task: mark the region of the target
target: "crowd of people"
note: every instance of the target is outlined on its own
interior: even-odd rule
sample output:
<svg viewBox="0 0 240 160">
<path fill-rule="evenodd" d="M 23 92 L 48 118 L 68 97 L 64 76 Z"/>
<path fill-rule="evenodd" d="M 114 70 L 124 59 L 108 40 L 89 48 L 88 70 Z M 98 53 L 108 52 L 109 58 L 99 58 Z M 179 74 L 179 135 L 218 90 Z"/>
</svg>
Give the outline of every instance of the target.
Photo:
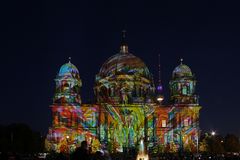
<svg viewBox="0 0 240 160">
<path fill-rule="evenodd" d="M 42 159 L 49 160 L 136 160 L 137 155 L 137 151 L 128 150 L 128 152 L 126 153 L 115 153 L 110 155 L 107 150 L 100 151 L 94 152 L 96 153 L 91 153 L 91 148 L 88 147 L 88 145 L 87 141 L 83 141 L 80 147 L 76 148 L 76 150 L 71 154 L 59 153 L 53 152 L 48 154 L 46 158 Z M 204 160 L 223 160 L 227 159 L 231 160 L 240 159 L 240 154 L 229 154 L 231 153 L 225 154 L 204 154 L 178 153 L 161 153 L 159 154 L 150 154 L 149 156 L 151 160 L 197 160 L 201 159 Z M 39 156 L 32 156 L 34 155 L 29 156 L 16 154 L 11 154 L 7 156 L 7 154 L 4 154 L 0 152 L 0 160 L 40 160 Z"/>
<path fill-rule="evenodd" d="M 50 154 L 49 155 L 46 159 L 49 160 L 111 160 L 110 156 L 109 156 L 108 152 L 98 151 L 94 153 L 91 153 L 91 149 L 88 146 L 87 141 L 82 141 L 81 144 L 81 146 L 77 148 L 76 149 L 71 155 L 67 155 L 63 153 L 57 154 L 59 155 L 54 155 L 54 156 Z"/>
<path fill-rule="evenodd" d="M 92 154 L 90 154 L 90 150 L 89 149 L 86 141 L 83 141 L 81 144 L 81 146 L 77 148 L 73 154 L 72 153 L 71 160 L 80 160 L 78 159 L 85 160 L 102 160 L 109 159 L 111 158 L 107 155 L 109 154 L 104 153 L 106 154 L 102 153 L 104 152 L 98 151 L 96 153 Z"/>
<path fill-rule="evenodd" d="M 99 151 L 90 154 L 88 149 L 86 146 L 85 142 L 83 142 L 83 145 L 76 150 L 72 155 L 68 155 L 63 153 L 51 153 L 45 158 L 39 158 L 38 156 L 22 154 L 12 154 L 4 155 L 0 152 L 0 160 L 52 160 L 136 160 L 136 155 L 134 155 L 123 153 L 119 153 L 111 154 L 111 156 L 107 153 Z M 150 160 L 239 160 L 240 156 L 239 155 L 227 154 L 218 154 L 220 155 L 212 154 L 201 154 L 197 155 L 191 154 L 186 154 L 180 155 L 176 153 L 161 153 L 163 154 L 150 155 Z"/>
<path fill-rule="evenodd" d="M 64 156 L 64 154 L 59 154 L 56 160 L 132 160 L 136 160 L 137 154 L 136 152 L 128 152 L 128 154 L 124 153 L 119 153 L 111 154 L 111 157 L 110 154 L 106 151 L 98 151 L 94 153 L 90 153 L 91 151 L 86 141 L 81 142 L 81 146 L 76 149 L 72 154 L 68 156 Z M 201 154 L 181 153 L 183 154 L 177 153 L 163 153 L 159 154 L 154 154 L 156 155 L 151 154 L 150 157 L 151 160 L 200 160 L 198 159 L 207 160 L 223 160 L 227 159 L 231 160 L 240 159 L 240 155 L 226 154 L 218 154 L 220 155 L 214 154 Z M 48 159 L 50 160 L 54 160 L 56 159 Z"/>
</svg>

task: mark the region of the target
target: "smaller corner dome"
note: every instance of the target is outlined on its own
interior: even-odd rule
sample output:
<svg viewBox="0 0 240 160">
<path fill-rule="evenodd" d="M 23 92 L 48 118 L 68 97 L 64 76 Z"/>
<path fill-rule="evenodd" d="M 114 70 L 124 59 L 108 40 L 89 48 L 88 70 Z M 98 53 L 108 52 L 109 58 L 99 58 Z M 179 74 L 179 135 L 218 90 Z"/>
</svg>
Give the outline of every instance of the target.
<svg viewBox="0 0 240 160">
<path fill-rule="evenodd" d="M 182 58 L 181 60 L 181 64 L 176 67 L 173 72 L 172 77 L 175 78 L 188 77 L 192 77 L 193 75 L 191 70 L 187 65 L 183 64 L 182 63 Z"/>
<path fill-rule="evenodd" d="M 62 65 L 59 71 L 58 76 L 62 76 L 69 75 L 75 74 L 73 75 L 79 74 L 79 72 L 76 66 L 69 61 L 70 62 L 63 64 L 65 65 Z"/>
</svg>

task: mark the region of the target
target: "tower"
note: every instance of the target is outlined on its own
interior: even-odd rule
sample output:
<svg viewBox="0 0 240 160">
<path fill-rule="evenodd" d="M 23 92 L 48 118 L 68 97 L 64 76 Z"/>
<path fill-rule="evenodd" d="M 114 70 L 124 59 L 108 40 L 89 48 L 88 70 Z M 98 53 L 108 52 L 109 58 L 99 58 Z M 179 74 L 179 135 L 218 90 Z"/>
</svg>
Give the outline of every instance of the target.
<svg viewBox="0 0 240 160">
<path fill-rule="evenodd" d="M 196 81 L 195 77 L 192 73 L 191 69 L 187 65 L 183 64 L 183 59 L 181 59 L 179 64 L 174 70 L 172 74 L 172 78 L 169 84 L 170 88 L 170 101 L 172 109 L 169 115 L 169 120 L 170 124 L 173 128 L 171 130 L 169 135 L 172 137 L 171 142 L 173 142 L 173 146 L 176 146 L 180 152 L 184 151 L 191 152 L 198 152 L 198 142 L 200 133 L 199 128 L 199 112 L 201 108 L 198 103 L 198 97 L 195 93 Z"/>
<path fill-rule="evenodd" d="M 173 104 L 198 104 L 198 97 L 199 96 L 195 95 L 195 91 L 196 83 L 195 76 L 193 75 L 191 70 L 187 65 L 183 64 L 183 59 L 181 59 L 180 65 L 177 66 L 174 70 L 172 74 L 172 78 L 169 84 L 170 88 L 170 102 Z"/>
<path fill-rule="evenodd" d="M 69 62 L 61 66 L 61 67 L 57 76 L 56 77 L 55 81 L 56 85 L 55 93 L 53 101 L 54 104 L 63 105 L 74 104 L 78 106 L 81 104 L 80 89 L 82 85 L 78 70 L 75 65 L 72 64 L 70 60 L 72 59 L 70 58 L 69 57 Z"/>
<path fill-rule="evenodd" d="M 157 101 L 161 104 L 161 103 L 164 99 L 163 92 L 163 88 L 161 80 L 161 73 L 160 58 L 160 53 L 158 56 L 158 82 L 156 90 L 157 97 Z"/>
<path fill-rule="evenodd" d="M 81 103 L 80 92 L 81 85 L 82 85 L 78 70 L 75 65 L 72 64 L 69 57 L 69 62 L 61 66 L 59 72 L 56 77 L 55 81 L 56 85 L 55 92 L 52 105 L 50 105 L 52 113 L 52 127 L 49 128 L 49 132 L 47 136 L 47 140 L 49 143 L 49 150 L 53 150 L 59 152 L 69 152 L 75 148 L 78 142 L 79 133 L 78 133 L 80 118 L 81 118 L 80 113 L 81 113 L 80 108 Z"/>
</svg>

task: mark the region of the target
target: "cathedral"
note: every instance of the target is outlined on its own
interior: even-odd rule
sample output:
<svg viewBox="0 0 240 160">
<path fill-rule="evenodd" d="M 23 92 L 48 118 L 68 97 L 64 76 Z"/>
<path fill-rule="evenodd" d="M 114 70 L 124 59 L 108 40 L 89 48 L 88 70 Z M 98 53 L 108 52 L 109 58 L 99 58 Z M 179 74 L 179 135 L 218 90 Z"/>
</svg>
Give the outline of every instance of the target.
<svg viewBox="0 0 240 160">
<path fill-rule="evenodd" d="M 52 104 L 50 106 L 52 113 L 52 125 L 50 126 L 45 145 L 48 150 L 52 150 L 58 152 L 72 152 L 82 141 L 86 140 L 91 147 L 93 152 L 103 147 L 107 148 L 109 152 L 124 152 L 137 147 L 142 139 L 147 149 L 156 152 L 177 152 L 181 151 L 198 152 L 200 132 L 199 125 L 199 112 L 201 108 L 198 101 L 198 95 L 195 94 L 196 82 L 195 77 L 190 68 L 181 60 L 179 65 L 173 70 L 171 79 L 169 83 L 170 95 L 169 100 L 165 100 L 166 106 L 161 103 L 163 99 L 161 81 L 159 78 L 159 84 L 155 86 L 152 74 L 142 60 L 133 54 L 129 52 L 127 43 L 125 41 L 125 35 L 123 35 L 119 53 L 116 54 L 107 59 L 100 69 L 99 73 L 95 76 L 94 92 L 95 98 L 93 104 L 82 104 L 80 92 L 82 84 L 78 69 L 70 60 L 66 64 L 62 65 L 55 79 L 56 86 Z"/>
</svg>

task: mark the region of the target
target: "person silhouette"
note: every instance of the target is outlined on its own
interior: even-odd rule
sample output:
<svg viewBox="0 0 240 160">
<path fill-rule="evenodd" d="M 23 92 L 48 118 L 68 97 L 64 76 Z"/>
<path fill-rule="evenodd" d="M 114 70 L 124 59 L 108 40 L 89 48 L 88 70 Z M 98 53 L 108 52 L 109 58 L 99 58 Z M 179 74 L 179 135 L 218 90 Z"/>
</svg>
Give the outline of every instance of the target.
<svg viewBox="0 0 240 160">
<path fill-rule="evenodd" d="M 76 149 L 74 153 L 73 154 L 73 159 L 71 160 L 81 160 L 79 159 L 84 160 L 90 160 L 90 154 L 89 154 L 87 141 L 82 141 L 81 144 L 81 146 L 77 148 Z"/>
</svg>

